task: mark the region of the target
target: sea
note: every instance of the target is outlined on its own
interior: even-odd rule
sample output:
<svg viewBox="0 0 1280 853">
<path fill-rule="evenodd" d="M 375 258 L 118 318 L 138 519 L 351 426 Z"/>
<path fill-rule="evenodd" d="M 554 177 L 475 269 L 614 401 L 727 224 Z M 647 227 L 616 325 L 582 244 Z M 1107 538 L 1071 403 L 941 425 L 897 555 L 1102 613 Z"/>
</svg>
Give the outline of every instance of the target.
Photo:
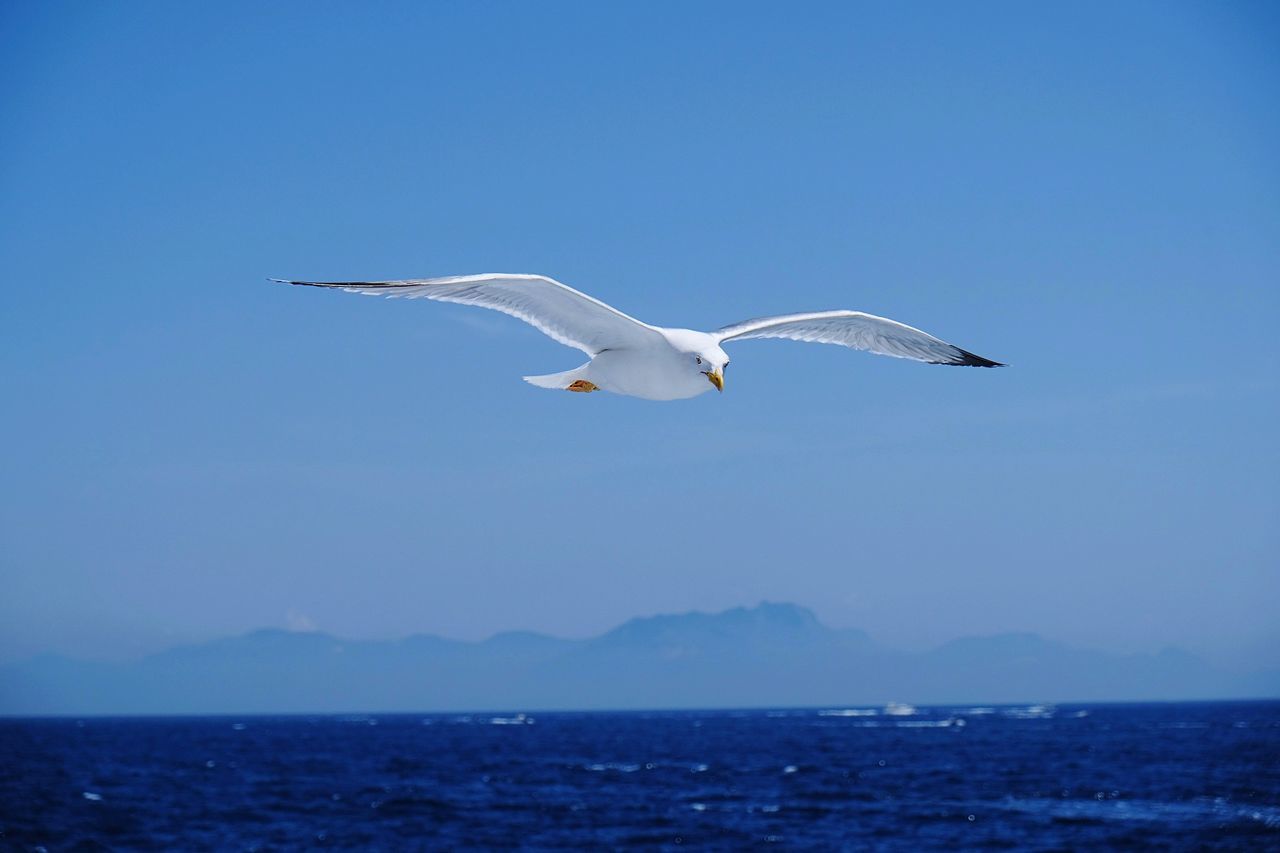
<svg viewBox="0 0 1280 853">
<path fill-rule="evenodd" d="M 1280 702 L 919 707 L 903 705 L 730 711 L 600 712 L 0 719 L 0 848 L 18 850 L 603 850 L 632 847 L 658 849 L 937 850 L 982 849 L 1048 850 L 1159 849 L 1280 850 Z"/>
</svg>

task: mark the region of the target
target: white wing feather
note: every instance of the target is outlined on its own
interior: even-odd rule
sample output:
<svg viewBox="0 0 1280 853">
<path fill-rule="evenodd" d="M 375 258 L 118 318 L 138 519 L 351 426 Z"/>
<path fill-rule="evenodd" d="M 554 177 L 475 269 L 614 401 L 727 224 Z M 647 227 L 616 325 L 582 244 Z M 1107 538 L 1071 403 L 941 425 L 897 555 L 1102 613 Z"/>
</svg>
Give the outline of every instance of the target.
<svg viewBox="0 0 1280 853">
<path fill-rule="evenodd" d="M 489 308 L 521 319 L 560 343 L 578 349 L 593 356 L 604 350 L 649 346 L 662 338 L 656 330 L 600 301 L 547 277 L 535 275 L 496 273 L 425 279 L 367 282 L 328 282 L 272 280 L 283 283 L 334 288 L 362 294 L 409 298 L 422 298 Z"/>
<path fill-rule="evenodd" d="M 884 355 L 938 364 L 990 367 L 1003 366 L 999 363 L 981 357 L 939 339 L 920 330 L 889 319 L 857 311 L 837 310 L 760 318 L 725 327 L 714 333 L 720 343 L 757 338 L 779 338 L 839 345 Z"/>
</svg>

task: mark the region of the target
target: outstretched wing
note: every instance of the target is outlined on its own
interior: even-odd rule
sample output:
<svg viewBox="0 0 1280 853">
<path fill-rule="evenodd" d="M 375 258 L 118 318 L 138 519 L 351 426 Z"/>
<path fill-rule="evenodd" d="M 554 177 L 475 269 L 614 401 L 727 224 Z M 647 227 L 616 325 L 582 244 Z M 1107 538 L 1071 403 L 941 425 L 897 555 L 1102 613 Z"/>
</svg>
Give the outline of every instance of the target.
<svg viewBox="0 0 1280 853">
<path fill-rule="evenodd" d="M 499 311 L 523 320 L 562 344 L 579 349 L 592 356 L 604 350 L 647 346 L 662 338 L 656 330 L 600 301 L 547 277 L 523 274 L 480 274 L 476 275 L 407 280 L 366 282 L 330 282 L 270 280 L 289 284 L 335 288 L 358 293 L 391 297 L 420 298 L 477 306 Z"/>
<path fill-rule="evenodd" d="M 837 310 L 760 318 L 725 327 L 714 333 L 720 343 L 757 338 L 781 338 L 807 342 L 835 344 L 879 354 L 937 364 L 984 367 L 997 367 L 1003 364 L 976 355 L 932 336 L 920 330 L 886 318 L 855 311 Z"/>
</svg>

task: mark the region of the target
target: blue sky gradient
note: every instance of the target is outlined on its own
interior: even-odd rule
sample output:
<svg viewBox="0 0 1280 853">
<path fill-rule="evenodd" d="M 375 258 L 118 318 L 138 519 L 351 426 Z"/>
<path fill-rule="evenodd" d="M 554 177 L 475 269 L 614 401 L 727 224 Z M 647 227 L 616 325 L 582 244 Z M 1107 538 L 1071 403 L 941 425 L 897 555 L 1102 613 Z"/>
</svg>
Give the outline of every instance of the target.
<svg viewBox="0 0 1280 853">
<path fill-rule="evenodd" d="M 345 637 L 393 637 L 423 630 L 468 639 L 515 627 L 586 637 L 634 615 L 787 599 L 892 645 L 918 649 L 963 634 L 1026 629 L 1078 645 L 1141 652 L 1176 643 L 1233 667 L 1280 666 L 1280 452 L 1276 448 L 1280 264 L 1280 15 L 1266 3 L 910 4 L 136 4 L 8 3 L 1 12 L 0 123 L 0 387 L 6 410 L 0 421 L 0 661 L 48 651 L 110 658 L 268 625 L 317 626 Z M 519 377 L 576 367 L 582 358 L 508 317 L 461 307 L 269 286 L 266 276 L 337 279 L 446 275 L 485 271 L 544 272 L 652 323 L 708 328 L 763 314 L 845 307 L 885 314 L 1012 366 L 998 371 L 931 367 L 831 348 L 761 340 L 734 346 L 726 393 L 673 404 L 535 390 Z"/>
</svg>

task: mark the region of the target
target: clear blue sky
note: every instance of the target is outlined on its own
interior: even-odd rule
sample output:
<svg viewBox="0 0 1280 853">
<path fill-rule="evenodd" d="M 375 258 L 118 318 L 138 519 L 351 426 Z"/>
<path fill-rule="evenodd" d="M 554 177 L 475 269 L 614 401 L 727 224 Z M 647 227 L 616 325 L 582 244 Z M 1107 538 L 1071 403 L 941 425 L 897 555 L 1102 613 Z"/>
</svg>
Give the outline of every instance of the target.
<svg viewBox="0 0 1280 853">
<path fill-rule="evenodd" d="M 1268 3 L 901 4 L 453 3 L 20 3 L 0 9 L 0 264 L 0 441 L 0 660 L 49 651 L 110 658 L 268 625 L 313 625 L 344 636 L 391 637 L 422 631 L 469 639 L 516 627 L 582 637 L 635 615 L 788 599 L 895 646 L 918 648 L 963 634 L 1024 630 L 1095 648 L 1148 651 L 1173 643 L 1235 666 L 1280 666 L 1280 452 L 1276 438 L 1280 337 L 1280 14 Z M 843 307 L 889 315 L 1013 366 L 999 371 L 931 367 L 821 346 L 762 341 L 737 345 L 726 393 L 674 404 L 539 391 L 519 377 L 575 367 L 582 358 L 501 314 L 268 285 L 264 277 L 384 278 L 487 271 L 548 273 L 653 323 L 710 328 L 760 314 Z"/>
</svg>

